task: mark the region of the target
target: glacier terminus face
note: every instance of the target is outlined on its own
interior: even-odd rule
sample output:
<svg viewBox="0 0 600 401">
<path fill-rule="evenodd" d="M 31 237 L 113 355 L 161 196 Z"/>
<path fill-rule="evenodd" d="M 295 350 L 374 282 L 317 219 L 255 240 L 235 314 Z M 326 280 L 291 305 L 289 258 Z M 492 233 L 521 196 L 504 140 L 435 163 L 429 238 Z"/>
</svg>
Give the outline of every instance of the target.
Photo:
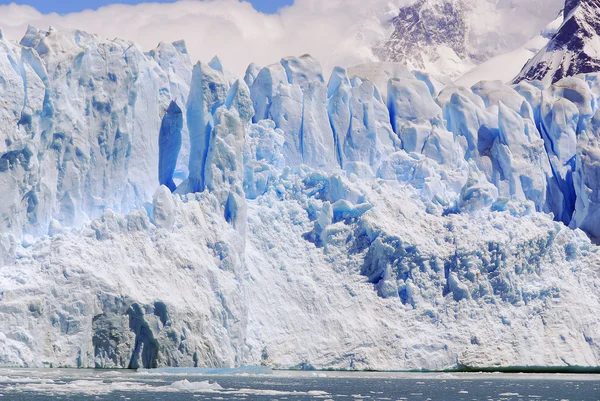
<svg viewBox="0 0 600 401">
<path fill-rule="evenodd" d="M 412 71 L 397 63 L 377 63 L 326 72 L 312 56 L 287 57 L 269 66 L 250 65 L 243 79 L 229 73 L 218 58 L 193 65 L 183 42 L 163 43 L 149 53 L 124 40 L 106 40 L 81 31 L 40 30 L 31 27 L 18 45 L 0 37 L 0 366 L 130 368 L 271 366 L 281 368 L 314 368 L 399 370 L 526 366 L 600 366 L 600 253 L 597 244 L 600 237 L 600 73 L 579 74 L 548 82 L 522 80 L 515 84 L 484 80 L 468 88 L 441 81 L 423 71 Z"/>
</svg>

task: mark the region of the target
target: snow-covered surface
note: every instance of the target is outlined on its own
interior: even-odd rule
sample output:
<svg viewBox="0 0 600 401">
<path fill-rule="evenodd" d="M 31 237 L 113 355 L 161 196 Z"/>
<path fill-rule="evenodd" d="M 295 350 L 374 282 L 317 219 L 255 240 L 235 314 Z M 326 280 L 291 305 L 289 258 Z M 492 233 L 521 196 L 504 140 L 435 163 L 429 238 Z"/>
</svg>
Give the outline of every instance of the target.
<svg viewBox="0 0 600 401">
<path fill-rule="evenodd" d="M 600 2 L 596 0 L 568 0 L 565 5 L 564 20 L 555 34 L 547 44 L 530 60 L 525 65 L 519 75 L 515 79 L 515 83 L 524 80 L 539 80 L 547 84 L 555 82 L 565 77 L 586 73 L 592 73 L 600 70 L 600 26 L 599 22 L 600 12 Z"/>
<path fill-rule="evenodd" d="M 518 75 L 525 64 L 547 45 L 550 39 L 555 35 L 563 21 L 562 13 L 553 21 L 538 35 L 532 38 L 518 48 L 509 52 L 497 56 L 478 65 L 466 73 L 456 80 L 456 84 L 469 87 L 481 81 L 488 80 L 499 80 L 506 83 L 510 82 Z"/>
<path fill-rule="evenodd" d="M 0 364 L 22 366 L 136 367 L 179 366 L 228 367 L 250 365 L 360 369 L 441 369 L 464 366 L 596 366 L 600 364 L 599 276 L 600 252 L 588 237 L 599 237 L 598 127 L 598 74 L 567 78 L 551 86 L 524 82 L 512 87 L 499 81 L 481 82 L 469 89 L 443 84 L 429 75 L 392 64 L 337 68 L 329 78 L 312 56 L 288 57 L 264 68 L 250 67 L 244 81 L 228 74 L 218 59 L 190 67 L 183 44 L 162 45 L 147 56 L 128 42 L 102 40 L 82 32 L 40 32 L 32 28 L 19 47 L 0 39 L 0 83 L 3 91 L 0 172 L 1 193 L 0 280 Z M 78 201 L 101 191 L 93 203 Z M 183 169 L 181 155 L 188 151 L 187 170 Z"/>
</svg>

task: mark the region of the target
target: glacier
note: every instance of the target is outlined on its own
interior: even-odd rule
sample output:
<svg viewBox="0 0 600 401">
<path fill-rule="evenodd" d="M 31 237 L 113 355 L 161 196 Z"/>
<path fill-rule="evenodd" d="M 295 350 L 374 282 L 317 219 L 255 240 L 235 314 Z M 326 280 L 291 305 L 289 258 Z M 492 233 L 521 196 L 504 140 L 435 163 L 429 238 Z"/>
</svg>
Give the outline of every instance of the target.
<svg viewBox="0 0 600 401">
<path fill-rule="evenodd" d="M 115 368 L 271 366 L 282 368 L 386 369 L 393 370 L 525 366 L 600 366 L 600 252 L 596 243 L 600 237 L 599 124 L 600 75 L 592 73 L 566 77 L 554 83 L 482 81 L 468 88 L 441 82 L 428 74 L 391 63 L 335 68 L 329 77 L 312 56 L 288 57 L 265 67 L 250 65 L 243 80 L 227 72 L 218 58 L 192 65 L 183 42 L 163 43 L 148 53 L 124 39 L 110 41 L 82 32 L 30 29 L 18 45 L 0 36 L 0 284 L 0 366 Z"/>
</svg>

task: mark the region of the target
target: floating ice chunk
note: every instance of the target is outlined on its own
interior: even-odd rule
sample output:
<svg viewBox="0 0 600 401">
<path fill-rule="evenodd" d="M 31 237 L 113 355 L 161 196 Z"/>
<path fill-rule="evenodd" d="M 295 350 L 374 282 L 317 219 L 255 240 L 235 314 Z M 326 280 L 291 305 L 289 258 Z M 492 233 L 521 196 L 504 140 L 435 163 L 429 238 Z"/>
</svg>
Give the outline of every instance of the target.
<svg viewBox="0 0 600 401">
<path fill-rule="evenodd" d="M 171 388 L 172 387 L 181 391 L 211 392 L 213 392 L 224 389 L 216 382 L 205 381 L 197 382 L 191 382 L 186 379 L 179 381 L 177 381 L 171 384 Z"/>
</svg>

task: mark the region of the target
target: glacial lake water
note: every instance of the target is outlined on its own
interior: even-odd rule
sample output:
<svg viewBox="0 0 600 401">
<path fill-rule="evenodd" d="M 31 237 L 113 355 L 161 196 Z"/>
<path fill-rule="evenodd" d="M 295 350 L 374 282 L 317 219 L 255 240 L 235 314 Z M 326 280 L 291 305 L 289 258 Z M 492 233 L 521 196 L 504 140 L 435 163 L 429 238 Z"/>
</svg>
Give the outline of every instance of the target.
<svg viewBox="0 0 600 401">
<path fill-rule="evenodd" d="M 391 373 L 299 372 L 277 371 L 258 374 L 245 372 L 209 374 L 192 371 L 139 371 L 53 370 L 0 369 L 0 401 L 87 400 L 130 401 L 185 401 L 189 400 L 252 401 L 273 401 L 326 400 L 353 401 L 357 400 L 378 401 L 508 401 L 513 400 L 544 401 L 548 400 L 591 401 L 600 401 L 600 375 L 531 374 L 471 373 L 467 374 L 451 373 Z"/>
</svg>

